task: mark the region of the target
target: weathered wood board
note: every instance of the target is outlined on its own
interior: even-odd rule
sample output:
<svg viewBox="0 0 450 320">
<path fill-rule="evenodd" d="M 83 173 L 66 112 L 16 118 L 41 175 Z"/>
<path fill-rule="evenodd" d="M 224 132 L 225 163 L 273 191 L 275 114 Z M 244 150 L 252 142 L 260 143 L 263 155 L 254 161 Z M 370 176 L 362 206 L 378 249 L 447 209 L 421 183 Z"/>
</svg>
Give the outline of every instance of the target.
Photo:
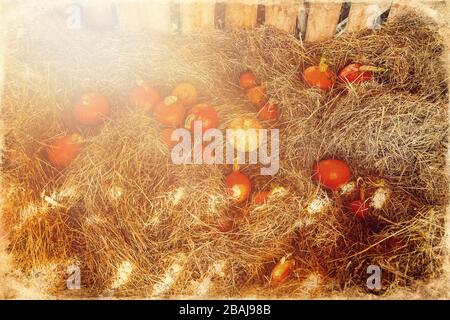
<svg viewBox="0 0 450 320">
<path fill-rule="evenodd" d="M 305 41 L 310 42 L 323 40 L 331 37 L 335 34 L 340 15 L 342 4 L 338 2 L 325 3 L 319 2 L 310 3 L 306 3 L 307 15 L 308 15 L 306 27 Z"/>
</svg>

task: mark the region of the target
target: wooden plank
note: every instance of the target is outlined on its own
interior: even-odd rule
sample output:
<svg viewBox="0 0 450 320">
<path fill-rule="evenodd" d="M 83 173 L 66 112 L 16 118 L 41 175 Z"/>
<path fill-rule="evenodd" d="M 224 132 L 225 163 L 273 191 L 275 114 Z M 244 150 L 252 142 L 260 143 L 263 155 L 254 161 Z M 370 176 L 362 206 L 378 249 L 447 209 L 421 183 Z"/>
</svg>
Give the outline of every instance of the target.
<svg viewBox="0 0 450 320">
<path fill-rule="evenodd" d="M 351 32 L 356 31 L 367 28 L 371 29 L 380 27 L 380 17 L 382 13 L 389 9 L 391 5 L 391 1 L 372 1 L 371 2 L 357 3 L 351 3 L 350 11 L 349 13 L 347 25 L 345 31 Z"/>
<path fill-rule="evenodd" d="M 182 33 L 188 33 L 194 31 L 205 30 L 209 30 L 214 29 L 215 7 L 215 3 L 212 1 L 183 1 L 180 5 L 180 24 Z"/>
<path fill-rule="evenodd" d="M 300 5 L 300 1 L 294 1 L 264 1 L 265 7 L 265 24 L 268 25 L 273 26 L 276 28 L 289 33 L 294 33 L 296 28 L 297 17 L 299 13 Z"/>
<path fill-rule="evenodd" d="M 171 15 L 171 2 L 169 1 L 158 0 L 154 1 L 135 0 L 133 1 L 119 1 L 117 4 L 117 13 L 119 28 L 124 31 L 135 32 L 146 30 L 157 31 L 157 32 L 168 33 L 172 32 Z"/>
<path fill-rule="evenodd" d="M 233 2 L 226 3 L 225 14 L 225 29 L 251 29 L 256 26 L 258 6 L 256 2 L 249 4 L 241 2 Z"/>
<path fill-rule="evenodd" d="M 321 3 L 315 3 L 307 3 L 307 14 L 308 14 L 305 38 L 305 41 L 309 42 L 318 41 L 333 37 L 336 31 L 336 27 L 339 20 L 342 3 L 327 3 L 329 2 Z"/>
</svg>

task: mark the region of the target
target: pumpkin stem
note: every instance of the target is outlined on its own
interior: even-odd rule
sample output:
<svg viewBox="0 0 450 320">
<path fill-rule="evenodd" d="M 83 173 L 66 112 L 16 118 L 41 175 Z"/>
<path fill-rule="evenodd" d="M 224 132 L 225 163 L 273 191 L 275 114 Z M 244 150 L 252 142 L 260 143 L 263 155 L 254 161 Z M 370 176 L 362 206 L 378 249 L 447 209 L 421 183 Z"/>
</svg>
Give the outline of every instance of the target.
<svg viewBox="0 0 450 320">
<path fill-rule="evenodd" d="M 360 67 L 359 66 L 359 70 L 364 72 L 366 71 L 370 72 L 379 73 L 386 72 L 388 68 L 380 67 L 364 65 Z"/>
<path fill-rule="evenodd" d="M 358 177 L 356 180 L 356 186 L 359 187 L 361 183 L 362 185 L 363 182 L 363 178 L 362 177 Z"/>
<path fill-rule="evenodd" d="M 365 191 L 364 187 L 361 187 L 360 190 L 360 200 L 361 202 L 365 202 Z"/>
<path fill-rule="evenodd" d="M 327 59 L 323 57 L 321 57 L 319 64 L 319 71 L 322 72 L 326 72 L 328 69 Z"/>
<path fill-rule="evenodd" d="M 364 183 L 364 181 L 362 177 L 358 177 L 356 181 L 356 187 L 359 188 L 360 193 L 359 196 L 361 202 L 364 202 L 365 200 L 365 190 L 363 185 Z"/>
<path fill-rule="evenodd" d="M 195 115 L 192 114 L 187 117 L 186 116 L 185 124 L 185 128 L 188 129 L 192 129 L 192 125 L 194 120 L 195 120 Z"/>
<path fill-rule="evenodd" d="M 175 96 L 168 96 L 164 98 L 164 104 L 167 106 L 169 106 L 176 103 L 178 100 L 179 99 Z"/>
<path fill-rule="evenodd" d="M 271 189 L 269 193 L 269 197 L 274 196 L 284 196 L 287 192 L 287 190 L 282 186 L 278 184 L 274 183 L 272 184 L 271 185 Z"/>
<path fill-rule="evenodd" d="M 384 179 L 377 179 L 375 182 L 375 186 L 378 187 L 383 187 L 387 184 L 386 183 Z"/>
</svg>

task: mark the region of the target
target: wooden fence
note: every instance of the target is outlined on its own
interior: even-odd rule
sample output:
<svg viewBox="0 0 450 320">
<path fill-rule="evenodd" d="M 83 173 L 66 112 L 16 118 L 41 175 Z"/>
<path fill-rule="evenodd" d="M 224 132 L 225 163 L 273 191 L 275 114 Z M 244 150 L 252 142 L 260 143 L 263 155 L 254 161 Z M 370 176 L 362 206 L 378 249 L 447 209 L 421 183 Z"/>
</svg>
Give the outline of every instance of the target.
<svg viewBox="0 0 450 320">
<path fill-rule="evenodd" d="M 364 28 L 375 28 L 385 21 L 396 17 L 404 12 L 405 6 L 411 3 L 436 13 L 445 9 L 446 1 L 433 0 L 423 1 L 383 0 L 348 1 L 318 0 L 314 1 L 301 0 L 148 0 L 73 0 L 68 6 L 79 6 L 84 27 L 99 30 L 115 28 L 128 32 L 147 30 L 169 33 L 177 32 L 184 33 L 215 29 L 250 29 L 263 24 L 272 26 L 293 34 L 306 41 L 313 41 L 322 40 L 333 36 L 338 32 L 354 31 Z"/>
</svg>

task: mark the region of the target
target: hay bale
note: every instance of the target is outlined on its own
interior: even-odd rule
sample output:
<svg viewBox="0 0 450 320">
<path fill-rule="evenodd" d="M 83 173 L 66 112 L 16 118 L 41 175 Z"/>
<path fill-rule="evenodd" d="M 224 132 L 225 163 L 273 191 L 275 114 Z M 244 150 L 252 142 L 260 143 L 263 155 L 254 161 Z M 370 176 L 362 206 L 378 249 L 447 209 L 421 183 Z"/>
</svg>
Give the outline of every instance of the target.
<svg viewBox="0 0 450 320">
<path fill-rule="evenodd" d="M 49 204 L 45 198 L 41 203 L 31 203 L 19 209 L 15 216 L 9 218 L 9 222 L 15 226 L 8 231 L 9 241 L 9 252 L 13 254 L 15 266 L 20 270 L 28 272 L 34 268 L 38 268 L 50 264 L 64 264 L 75 256 L 75 252 L 82 243 L 82 238 L 78 232 L 78 216 L 73 212 L 68 212 L 66 209 Z"/>
<path fill-rule="evenodd" d="M 245 32 L 215 32 L 182 36 L 106 34 L 101 39 L 83 31 L 67 34 L 42 21 L 28 25 L 36 31 L 13 40 L 8 57 L 7 82 L 3 114 L 7 127 L 7 150 L 4 171 L 9 191 L 3 217 L 9 229 L 10 247 L 19 268 L 31 270 L 36 266 L 73 259 L 79 262 L 83 277 L 83 296 L 164 297 L 191 295 L 202 297 L 257 295 L 280 296 L 326 295 L 349 286 L 361 288 L 361 271 L 369 263 L 376 263 L 388 270 L 388 286 L 409 285 L 413 279 L 424 279 L 438 272 L 442 231 L 443 204 L 447 196 L 443 175 L 447 128 L 438 59 L 442 45 L 427 25 L 410 17 L 377 31 L 345 36 L 306 48 L 292 36 L 267 27 Z M 240 72 L 251 68 L 281 108 L 281 119 L 263 126 L 281 129 L 281 169 L 275 177 L 259 177 L 259 166 L 242 166 L 241 170 L 251 178 L 255 190 L 268 190 L 274 183 L 285 190 L 261 206 L 250 202 L 240 206 L 233 205 L 225 191 L 224 179 L 231 169 L 224 165 L 172 165 L 168 151 L 159 138 L 160 127 L 151 116 L 127 108 L 127 94 L 139 78 L 155 86 L 163 97 L 169 94 L 175 84 L 187 80 L 199 88 L 200 100 L 210 102 L 218 111 L 221 130 L 234 119 L 243 116 L 256 117 L 256 113 L 237 84 Z M 387 206 L 374 212 L 366 222 L 357 221 L 346 213 L 338 195 L 325 192 L 310 180 L 310 171 L 314 162 L 326 156 L 337 156 L 349 162 L 355 176 L 377 175 L 387 179 L 392 193 Z M 299 70 L 311 65 L 321 53 L 333 59 L 335 69 L 352 60 L 387 65 L 391 71 L 380 78 L 386 86 L 371 84 L 324 92 L 306 87 L 299 79 Z M 107 95 L 111 105 L 111 117 L 98 128 L 83 127 L 73 122 L 70 111 L 72 98 L 85 89 L 96 89 Z M 50 167 L 39 152 L 49 140 L 65 131 L 81 133 L 86 140 L 83 150 L 71 166 L 59 172 Z M 269 282 L 271 269 L 280 258 L 289 255 L 297 262 L 291 281 L 276 287 Z M 218 231 L 218 223 L 225 218 L 235 221 L 230 232 Z M 23 221 L 21 212 L 34 205 L 41 209 Z M 400 248 L 393 250 L 386 242 L 397 237 Z M 418 49 L 412 47 L 418 38 L 428 40 Z M 417 31 L 407 27 L 410 22 L 419 22 Z M 407 55 L 399 56 L 401 46 L 407 46 Z M 398 90 L 408 90 L 417 94 L 402 93 Z M 57 296 L 66 290 L 60 285 Z M 404 268 L 412 264 L 416 271 Z M 429 58 L 430 64 L 419 64 Z"/>
<path fill-rule="evenodd" d="M 138 112 L 124 114 L 118 119 L 112 120 L 105 124 L 100 133 L 93 138 L 87 139 L 81 153 L 66 171 L 63 180 L 63 188 L 72 190 L 72 202 L 76 204 L 81 198 L 87 210 L 95 212 L 115 205 L 115 200 L 122 195 L 132 202 L 124 204 L 131 210 L 146 196 L 150 196 L 160 188 L 167 187 L 170 183 L 169 159 L 167 149 L 159 137 L 160 129 L 155 120 L 148 116 Z M 140 197 L 135 203 L 132 197 Z"/>
<path fill-rule="evenodd" d="M 338 157 L 346 160 L 354 171 L 354 176 L 378 175 L 394 181 L 426 202 L 445 204 L 447 197 L 447 178 L 445 172 L 445 158 L 447 146 L 448 125 L 447 120 L 447 105 L 443 103 L 430 103 L 424 97 L 402 93 L 395 93 L 383 86 L 372 84 L 356 87 L 343 94 L 331 104 L 325 112 L 319 125 L 318 134 L 324 138 L 320 149 L 321 157 Z"/>
<path fill-rule="evenodd" d="M 394 90 L 404 90 L 412 93 L 426 96 L 432 101 L 441 99 L 445 100 L 448 95 L 447 80 L 447 73 L 443 59 L 444 47 L 444 42 L 437 25 L 430 19 L 416 13 L 408 13 L 383 25 L 380 29 L 364 30 L 359 32 L 347 33 L 323 42 L 312 44 L 307 48 L 309 52 L 319 58 L 323 56 L 329 59 L 331 68 L 336 72 L 348 64 L 354 62 L 385 67 L 388 71 L 376 77 L 380 82 L 388 84 Z"/>
<path fill-rule="evenodd" d="M 344 292 L 355 287 L 367 292 L 366 281 L 366 269 L 372 265 L 380 267 L 383 273 L 382 293 L 387 293 L 399 287 L 411 286 L 415 281 L 434 278 L 439 272 L 442 261 L 442 238 L 445 230 L 442 223 L 446 213 L 445 206 L 437 206 L 423 205 L 420 201 L 399 188 L 393 188 L 393 192 L 384 208 L 380 210 L 374 210 L 363 220 L 356 219 L 343 207 L 339 205 L 339 199 L 335 199 L 328 209 L 318 212 L 314 222 L 303 227 L 296 242 L 301 261 L 311 269 L 334 281 Z"/>
<path fill-rule="evenodd" d="M 40 198 L 41 194 L 44 190 L 50 191 L 57 187 L 56 182 L 57 173 L 43 160 L 44 150 L 54 138 L 61 134 L 63 130 L 58 112 L 53 109 L 50 101 L 40 96 L 35 95 L 34 90 L 26 84 L 18 85 L 14 83 L 5 88 L 2 110 L 2 116 L 7 119 L 5 129 L 5 151 L 3 156 L 4 160 L 1 165 L 2 171 L 7 182 L 15 181 L 16 186 L 15 190 L 23 190 L 36 200 Z"/>
</svg>

